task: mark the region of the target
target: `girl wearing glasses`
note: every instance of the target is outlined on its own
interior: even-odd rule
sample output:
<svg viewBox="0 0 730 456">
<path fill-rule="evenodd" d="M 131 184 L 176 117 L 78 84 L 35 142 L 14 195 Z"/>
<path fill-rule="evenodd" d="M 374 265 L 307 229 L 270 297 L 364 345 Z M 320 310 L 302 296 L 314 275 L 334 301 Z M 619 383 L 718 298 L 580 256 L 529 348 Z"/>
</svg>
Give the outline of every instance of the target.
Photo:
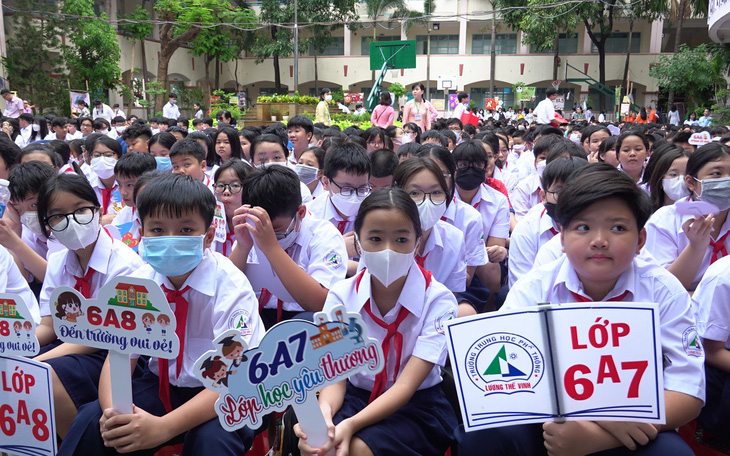
<svg viewBox="0 0 730 456">
<path fill-rule="evenodd" d="M 218 167 L 214 176 L 214 187 L 216 199 L 223 204 L 225 212 L 226 222 L 226 238 L 225 242 L 215 241 L 211 248 L 215 251 L 227 257 L 230 255 L 235 239 L 235 234 L 233 228 L 233 218 L 235 210 L 242 206 L 241 192 L 243 188 L 243 183 L 246 177 L 250 172 L 252 168 L 247 164 L 238 158 L 232 158 Z"/>
<path fill-rule="evenodd" d="M 114 277 L 129 275 L 142 266 L 143 262 L 136 253 L 123 243 L 112 239 L 107 232 L 100 227 L 100 204 L 94 190 L 85 178 L 76 174 L 70 173 L 60 175 L 48 181 L 38 194 L 37 211 L 43 234 L 47 239 L 52 234 L 65 248 L 49 256 L 47 269 L 39 301 L 41 317 L 41 323 L 36 330 L 41 346 L 54 342 L 56 338 L 52 322 L 50 295 L 58 286 L 71 286 L 87 299 L 96 297 L 99 289 Z M 55 410 L 58 433 L 63 438 L 79 406 L 98 398 L 98 380 L 107 352 L 71 344 L 61 343 L 35 358 L 51 365 L 53 372 Z"/>
</svg>

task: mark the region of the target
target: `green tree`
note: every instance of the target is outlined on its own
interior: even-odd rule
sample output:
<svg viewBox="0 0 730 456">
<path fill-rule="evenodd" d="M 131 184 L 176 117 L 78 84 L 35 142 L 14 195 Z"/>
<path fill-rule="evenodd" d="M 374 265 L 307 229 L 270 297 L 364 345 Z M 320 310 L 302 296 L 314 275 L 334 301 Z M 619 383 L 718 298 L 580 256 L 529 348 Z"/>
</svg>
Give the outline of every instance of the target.
<svg viewBox="0 0 730 456">
<path fill-rule="evenodd" d="M 379 17 L 384 15 L 388 11 L 393 10 L 396 18 L 403 15 L 402 13 L 408 11 L 408 9 L 404 0 L 365 0 L 366 12 L 368 17 L 372 20 L 373 34 L 372 40 L 376 42 L 376 36 L 377 22 Z"/>
<path fill-rule="evenodd" d="M 142 71 L 142 80 L 146 85 L 148 72 L 147 68 L 145 38 L 152 34 L 154 26 L 150 21 L 151 19 L 149 11 L 141 5 L 137 5 L 134 10 L 123 17 L 129 21 L 120 23 L 120 31 L 125 35 L 129 37 L 132 42 L 131 62 L 130 66 L 129 89 L 129 107 L 131 110 L 134 100 L 133 94 L 134 90 L 133 82 L 135 69 L 134 64 L 134 53 L 135 43 L 139 40 L 141 49 Z"/>
<path fill-rule="evenodd" d="M 65 18 L 64 22 L 66 29 L 67 43 L 63 48 L 63 54 L 69 73 L 69 78 L 72 86 L 83 87 L 87 81 L 90 89 L 112 89 L 116 87 L 120 79 L 121 70 L 118 64 L 121 57 L 121 52 L 117 41 L 115 28 L 109 23 L 106 14 L 102 12 L 98 17 L 94 10 L 94 4 L 92 0 L 64 0 L 61 11 L 65 14 L 82 17 Z"/>
</svg>

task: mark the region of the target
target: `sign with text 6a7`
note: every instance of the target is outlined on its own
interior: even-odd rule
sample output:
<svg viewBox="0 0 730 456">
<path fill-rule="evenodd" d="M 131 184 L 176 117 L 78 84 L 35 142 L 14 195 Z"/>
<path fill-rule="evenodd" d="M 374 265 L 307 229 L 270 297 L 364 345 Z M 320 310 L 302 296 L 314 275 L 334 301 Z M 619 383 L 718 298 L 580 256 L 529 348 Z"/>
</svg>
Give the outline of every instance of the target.
<svg viewBox="0 0 730 456">
<path fill-rule="evenodd" d="M 56 455 L 56 434 L 51 381 L 50 366 L 27 358 L 0 355 L 0 451 L 14 455 L 51 456 Z"/>
<path fill-rule="evenodd" d="M 593 303 L 587 304 L 546 305 L 449 321 L 446 325 L 450 356 L 455 367 L 455 374 L 466 431 L 507 425 L 568 420 L 596 420 L 664 423 L 665 418 L 659 316 L 657 305 L 644 303 Z"/>
</svg>

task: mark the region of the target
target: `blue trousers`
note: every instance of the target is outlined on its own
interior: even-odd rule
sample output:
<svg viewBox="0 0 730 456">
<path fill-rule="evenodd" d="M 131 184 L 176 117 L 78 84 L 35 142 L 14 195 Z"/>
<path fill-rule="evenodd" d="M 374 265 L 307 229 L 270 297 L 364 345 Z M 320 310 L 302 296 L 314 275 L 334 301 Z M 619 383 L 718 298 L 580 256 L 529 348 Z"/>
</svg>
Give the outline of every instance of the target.
<svg viewBox="0 0 730 456">
<path fill-rule="evenodd" d="M 480 456 L 540 456 L 547 455 L 547 451 L 544 446 L 542 424 L 529 424 L 501 427 L 466 433 L 462 424 L 456 428 L 455 435 L 457 442 L 459 455 Z M 597 456 L 694 456 L 693 452 L 676 432 L 662 432 L 646 446 L 640 446 L 633 451 L 625 447 L 620 447 L 592 454 Z"/>
<path fill-rule="evenodd" d="M 231 433 L 223 429 L 219 421 L 215 418 L 196 427 L 155 448 L 143 450 L 127 454 L 138 456 L 152 455 L 163 446 L 184 443 L 183 456 L 208 454 L 216 456 L 235 455 L 243 455 L 251 448 L 255 434 L 254 430 L 244 427 Z M 77 415 L 59 449 L 58 456 L 77 455 L 81 456 L 116 455 L 115 449 L 105 447 L 100 432 L 99 420 L 103 416 L 98 400 L 79 407 Z M 167 414 L 159 397 L 159 378 L 147 369 L 141 377 L 133 381 L 133 397 L 135 405 L 153 415 L 162 416 Z M 173 409 L 177 408 L 199 393 L 204 388 L 183 388 L 170 385 L 170 398 Z"/>
<path fill-rule="evenodd" d="M 705 365 L 706 383 L 706 402 L 696 421 L 704 428 L 713 433 L 716 437 L 725 441 L 730 441 L 730 373 L 724 371 L 706 363 Z"/>
</svg>

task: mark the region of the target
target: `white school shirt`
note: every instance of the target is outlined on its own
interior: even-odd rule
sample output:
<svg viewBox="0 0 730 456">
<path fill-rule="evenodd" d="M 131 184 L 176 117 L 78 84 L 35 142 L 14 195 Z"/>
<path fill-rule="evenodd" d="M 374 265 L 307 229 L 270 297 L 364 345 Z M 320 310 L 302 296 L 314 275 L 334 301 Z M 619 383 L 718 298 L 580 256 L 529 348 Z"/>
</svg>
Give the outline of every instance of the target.
<svg viewBox="0 0 730 456">
<path fill-rule="evenodd" d="M 289 247 L 286 251 L 293 261 L 325 288 L 330 289 L 336 282 L 345 279 L 347 271 L 347 249 L 342 235 L 327 221 L 319 219 L 310 214 L 306 214 L 302 220 L 301 227 L 293 245 Z M 298 303 L 283 301 L 283 310 L 303 312 L 304 310 Z M 277 308 L 278 299 L 274 295 L 264 304 L 264 308 Z M 268 262 L 264 254 L 254 245 L 255 255 L 262 264 Z M 279 278 L 272 274 L 271 281 L 281 282 Z M 255 290 L 258 294 L 260 290 Z"/>
<path fill-rule="evenodd" d="M 354 230 L 355 215 L 348 218 L 344 218 L 339 215 L 332 202 L 328 192 L 326 196 L 322 196 L 306 204 L 307 211 L 319 219 L 328 221 L 334 225 L 341 234 L 344 234 Z M 340 229 L 339 225 L 343 225 L 343 229 Z"/>
<path fill-rule="evenodd" d="M 463 234 L 465 245 L 465 258 L 467 266 L 480 266 L 488 263 L 488 257 L 485 246 L 484 227 L 483 227 L 480 213 L 470 205 L 454 197 L 452 203 L 447 207 L 446 211 L 441 220 L 446 222 L 458 228 Z"/>
<path fill-rule="evenodd" d="M 515 227 L 511 236 L 509 256 L 509 287 L 513 286 L 516 281 L 530 271 L 534 266 L 536 257 L 542 246 L 558 234 L 558 230 L 552 219 L 547 213 L 544 205 L 541 204 L 532 208 L 522 220 Z"/>
<path fill-rule="evenodd" d="M 32 125 L 20 129 L 18 135 L 15 140 L 15 144 L 22 149 L 29 143 L 30 138 L 32 131 Z"/>
<path fill-rule="evenodd" d="M 48 316 L 52 314 L 49 303 L 51 293 L 59 286 L 68 286 L 73 288 L 76 283 L 75 277 L 84 277 L 90 267 L 95 271 L 91 278 L 91 298 L 95 298 L 99 289 L 110 280 L 118 276 L 130 275 L 144 264 L 139 256 L 132 250 L 121 242 L 115 241 L 109 236 L 105 230 L 101 229 L 98 239 L 91 256 L 86 270 L 82 270 L 75 253 L 66 249 L 53 253 L 49 256 L 46 274 L 39 300 L 41 316 Z"/>
<path fill-rule="evenodd" d="M 229 257 L 231 253 L 236 240 L 235 232 L 230 230 L 233 227 L 227 223 L 226 226 L 226 239 L 224 242 L 218 241 L 213 241 L 211 248 L 213 251 L 218 253 L 226 257 Z"/>
<path fill-rule="evenodd" d="M 701 338 L 716 341 L 725 341 L 725 348 L 730 348 L 730 302 L 727 298 L 730 294 L 730 256 L 719 259 L 708 268 L 692 296 L 692 304 L 697 324 L 697 333 Z"/>
<path fill-rule="evenodd" d="M 101 109 L 94 107 L 91 114 L 93 119 L 102 118 L 106 119 L 110 124 L 114 116 L 114 112 L 110 106 L 104 103 L 101 104 Z"/>
<path fill-rule="evenodd" d="M 4 271 L 0 276 L 0 293 L 7 293 L 20 295 L 27 306 L 36 325 L 40 324 L 41 318 L 38 302 L 35 296 L 29 287 L 28 283 L 21 274 L 12 256 L 5 247 L 0 246 L 0 271 Z"/>
<path fill-rule="evenodd" d="M 123 200 L 119 191 L 118 183 L 115 180 L 112 188 L 111 197 L 104 213 L 104 209 L 103 189 L 106 190 L 98 175 L 94 174 L 92 178 L 89 179 L 89 182 L 97 196 L 101 209 L 103 215 L 111 214 L 114 215 L 119 213 L 124 206 Z"/>
<path fill-rule="evenodd" d="M 214 180 L 215 173 L 219 167 L 220 166 L 216 164 L 212 166 L 206 166 L 206 169 L 205 174 L 209 179 Z"/>
<path fill-rule="evenodd" d="M 620 275 L 615 286 L 604 299 L 609 299 L 628 293 L 622 301 L 629 302 L 650 302 L 659 304 L 661 344 L 664 361 L 664 389 L 684 393 L 705 400 L 704 354 L 695 352 L 683 343 L 683 334 L 695 332 L 695 320 L 691 308 L 689 295 L 677 278 L 661 266 L 635 258 L 629 268 Z M 572 303 L 577 301 L 570 291 L 586 296 L 581 282 L 566 256 L 531 272 L 518 281 L 511 289 L 500 311 L 532 306 L 545 302 L 560 303 Z"/>
<path fill-rule="evenodd" d="M 509 194 L 509 199 L 515 212 L 515 216 L 518 221 L 522 219 L 532 208 L 540 204 L 541 200 L 540 196 L 541 184 L 540 174 L 534 173 L 529 175 L 520 181 Z"/>
<path fill-rule="evenodd" d="M 201 355 L 215 348 L 212 341 L 221 334 L 231 329 L 240 329 L 242 338 L 249 348 L 258 346 L 265 332 L 263 324 L 259 316 L 256 299 L 248 279 L 229 259 L 206 249 L 203 258 L 183 284 L 181 290 L 191 286 L 182 296 L 189 304 L 186 325 L 183 364 L 178 378 L 176 369 L 177 359 L 169 359 L 168 370 L 170 384 L 180 387 L 202 387 L 195 373 L 195 363 Z M 151 279 L 171 290 L 175 289 L 166 276 L 158 273 L 147 263 L 131 276 Z M 149 359 L 149 370 L 159 377 L 159 365 L 156 356 Z M 175 311 L 175 303 L 170 303 L 171 310 Z"/>
<path fill-rule="evenodd" d="M 163 107 L 163 115 L 165 118 L 177 120 L 180 116 L 180 111 L 177 105 L 173 104 L 168 101 Z"/>
<path fill-rule="evenodd" d="M 467 106 L 462 103 L 458 103 L 453 112 L 452 117 L 461 120 L 461 116 L 466 112 L 467 112 Z"/>
<path fill-rule="evenodd" d="M 312 194 L 307 186 L 300 181 L 299 183 L 300 187 L 300 192 L 302 200 L 302 204 L 306 204 L 314 200 Z"/>
<path fill-rule="evenodd" d="M 109 231 L 112 237 L 125 244 L 137 253 L 142 236 L 142 229 L 138 214 L 134 206 L 124 206 L 113 220 L 111 224 L 115 229 Z"/>
<path fill-rule="evenodd" d="M 481 184 L 477 192 L 470 203 L 472 207 L 478 210 L 481 215 L 485 238 L 492 237 L 505 239 L 509 237 L 510 221 L 509 203 L 506 196 L 500 192 L 490 187 L 485 184 Z M 455 192 L 455 196 L 460 199 L 458 192 Z"/>
<path fill-rule="evenodd" d="M 423 261 L 423 268 L 432 273 L 435 280 L 441 283 L 454 293 L 466 291 L 466 265 L 464 235 L 459 229 L 446 222 L 439 220 L 434 226 L 424 248 Z"/>
<path fill-rule="evenodd" d="M 533 114 L 538 124 L 550 124 L 555 117 L 555 110 L 553 101 L 546 97 L 546 98 L 539 102 L 535 109 L 534 108 Z"/>
<path fill-rule="evenodd" d="M 440 367 L 446 362 L 446 340 L 443 322 L 456 317 L 457 305 L 454 295 L 443 285 L 429 277 L 430 273 L 424 271 L 414 262 L 409 271 L 402 291 L 394 308 L 383 316 L 373 301 L 371 291 L 371 274 L 365 269 L 352 278 L 338 282 L 329 292 L 323 310 L 329 313 L 334 306 L 344 305 L 347 312 L 356 312 L 360 314 L 367 329 L 367 336 L 381 341 L 385 338 L 387 331 L 373 321 L 363 307 L 367 302 L 373 314 L 387 324 L 393 323 L 402 307 L 406 308 L 410 313 L 402 322 L 398 330 L 403 336 L 400 371 L 395 373 L 396 354 L 393 341 L 391 339 L 391 352 L 388 357 L 386 390 L 394 384 L 393 378 L 399 376 L 412 355 L 435 365 L 418 389 L 428 388 L 441 383 Z M 359 372 L 348 378 L 354 386 L 369 391 L 373 390 L 376 375 Z"/>
<path fill-rule="evenodd" d="M 649 219 L 646 225 L 647 239 L 644 249 L 649 250 L 659 264 L 666 268 L 675 261 L 680 254 L 689 244 L 689 240 L 682 228 L 682 224 L 694 216 L 688 215 L 679 215 L 676 211 L 676 206 L 672 204 L 658 209 Z M 690 289 L 696 288 L 710 264 L 713 253 L 713 248 L 710 244 L 692 281 Z M 730 229 L 730 217 L 728 217 L 720 231 L 714 238 L 720 240 Z M 730 248 L 730 235 L 725 240 L 726 248 Z"/>
<path fill-rule="evenodd" d="M 324 191 L 323 185 L 321 181 L 318 181 L 318 183 L 314 190 L 314 191 L 311 192 L 312 200 L 313 200 L 320 196 L 325 194 L 325 189 Z"/>
</svg>

